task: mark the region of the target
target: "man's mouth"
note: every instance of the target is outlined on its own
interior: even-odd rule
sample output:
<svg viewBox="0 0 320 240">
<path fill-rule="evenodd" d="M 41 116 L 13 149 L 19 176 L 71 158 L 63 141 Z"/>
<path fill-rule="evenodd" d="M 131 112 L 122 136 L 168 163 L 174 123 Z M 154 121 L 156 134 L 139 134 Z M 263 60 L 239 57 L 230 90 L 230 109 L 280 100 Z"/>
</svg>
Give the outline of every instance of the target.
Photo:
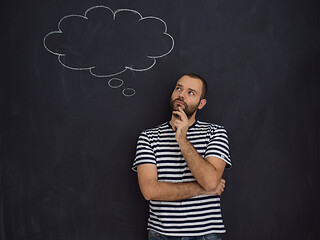
<svg viewBox="0 0 320 240">
<path fill-rule="evenodd" d="M 184 106 L 184 108 L 186 104 L 182 101 L 178 99 L 177 99 L 173 102 L 176 104 L 180 106 Z"/>
</svg>

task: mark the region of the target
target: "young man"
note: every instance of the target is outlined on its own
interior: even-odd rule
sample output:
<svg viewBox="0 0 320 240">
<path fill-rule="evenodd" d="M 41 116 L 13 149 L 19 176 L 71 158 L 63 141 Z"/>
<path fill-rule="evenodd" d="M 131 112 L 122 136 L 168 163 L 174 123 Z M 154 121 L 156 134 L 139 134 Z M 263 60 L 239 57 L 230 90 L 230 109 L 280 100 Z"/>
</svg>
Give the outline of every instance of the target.
<svg viewBox="0 0 320 240">
<path fill-rule="evenodd" d="M 226 131 L 223 127 L 209 123 L 202 122 L 196 119 L 196 113 L 205 106 L 207 85 L 204 79 L 195 74 L 186 74 L 179 79 L 171 96 L 170 105 L 172 111 L 171 120 L 154 128 L 142 132 L 138 140 L 135 160 L 133 166 L 133 170 L 137 171 L 140 189 L 145 199 L 149 201 L 150 215 L 148 222 L 149 240 L 182 239 L 221 239 L 220 234 L 226 232 L 222 219 L 220 205 L 220 195 L 224 190 L 225 182 L 222 178 L 225 167 L 231 167 L 231 162 L 229 152 L 228 139 Z"/>
</svg>

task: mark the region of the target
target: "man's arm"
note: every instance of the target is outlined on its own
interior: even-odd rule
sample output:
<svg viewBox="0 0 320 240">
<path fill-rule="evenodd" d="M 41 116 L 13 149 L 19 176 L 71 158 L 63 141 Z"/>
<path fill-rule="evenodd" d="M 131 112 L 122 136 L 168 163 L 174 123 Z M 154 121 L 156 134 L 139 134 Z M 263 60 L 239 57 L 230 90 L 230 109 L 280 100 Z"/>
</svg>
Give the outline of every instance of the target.
<svg viewBox="0 0 320 240">
<path fill-rule="evenodd" d="M 188 118 L 183 110 L 180 107 L 179 110 L 172 112 L 177 116 L 173 122 L 173 127 L 176 132 L 175 138 L 178 143 L 181 150 L 183 156 L 191 172 L 200 186 L 207 191 L 211 191 L 217 187 L 222 177 L 226 164 L 222 159 L 215 157 L 209 157 L 205 159 L 201 157 L 193 146 L 187 138 L 187 133 L 189 126 Z"/>
<path fill-rule="evenodd" d="M 191 143 L 186 138 L 178 142 L 182 153 L 189 168 L 193 175 L 197 181 L 205 190 L 210 191 L 217 187 L 222 177 L 226 164 L 226 162 L 219 158 L 215 157 L 209 157 L 205 159 L 201 157 Z"/>
<path fill-rule="evenodd" d="M 221 195 L 224 189 L 225 185 L 225 181 L 222 179 L 214 190 L 210 191 L 205 191 L 196 181 L 192 182 L 179 183 L 161 182 L 157 181 L 157 170 L 156 165 L 152 164 L 142 164 L 137 167 L 138 178 L 140 189 L 143 195 L 146 200 L 151 200 L 174 201 L 181 200 L 193 197 L 199 195 L 203 194 L 208 195 Z"/>
</svg>

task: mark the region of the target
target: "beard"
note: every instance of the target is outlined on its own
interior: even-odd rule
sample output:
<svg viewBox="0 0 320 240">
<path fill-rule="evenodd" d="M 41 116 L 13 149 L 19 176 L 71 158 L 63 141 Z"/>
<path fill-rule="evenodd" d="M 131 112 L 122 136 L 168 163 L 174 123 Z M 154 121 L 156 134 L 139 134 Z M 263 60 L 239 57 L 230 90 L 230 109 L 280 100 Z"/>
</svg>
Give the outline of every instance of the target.
<svg viewBox="0 0 320 240">
<path fill-rule="evenodd" d="M 183 103 L 184 107 L 182 110 L 184 111 L 188 118 L 190 118 L 197 110 L 200 103 L 200 100 L 198 104 L 191 105 L 187 105 L 184 101 L 183 99 L 177 98 L 173 100 L 172 97 L 170 100 L 170 104 L 169 104 L 172 111 L 179 111 L 178 108 L 179 106 L 174 103 L 177 101 L 179 101 Z"/>
</svg>

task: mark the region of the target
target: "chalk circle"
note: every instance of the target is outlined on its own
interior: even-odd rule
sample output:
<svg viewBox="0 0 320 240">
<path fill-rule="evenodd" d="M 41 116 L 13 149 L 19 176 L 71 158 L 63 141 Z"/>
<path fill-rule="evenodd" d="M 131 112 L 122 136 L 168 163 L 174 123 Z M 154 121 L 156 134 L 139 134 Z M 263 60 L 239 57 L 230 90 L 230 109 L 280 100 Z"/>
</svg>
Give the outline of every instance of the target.
<svg viewBox="0 0 320 240">
<path fill-rule="evenodd" d="M 131 96 L 135 95 L 136 91 L 134 89 L 130 88 L 125 88 L 122 92 L 123 95 L 127 97 L 131 97 Z"/>
<path fill-rule="evenodd" d="M 124 81 L 118 78 L 113 78 L 108 81 L 108 85 L 112 88 L 118 88 L 122 86 L 124 82 Z"/>
</svg>

